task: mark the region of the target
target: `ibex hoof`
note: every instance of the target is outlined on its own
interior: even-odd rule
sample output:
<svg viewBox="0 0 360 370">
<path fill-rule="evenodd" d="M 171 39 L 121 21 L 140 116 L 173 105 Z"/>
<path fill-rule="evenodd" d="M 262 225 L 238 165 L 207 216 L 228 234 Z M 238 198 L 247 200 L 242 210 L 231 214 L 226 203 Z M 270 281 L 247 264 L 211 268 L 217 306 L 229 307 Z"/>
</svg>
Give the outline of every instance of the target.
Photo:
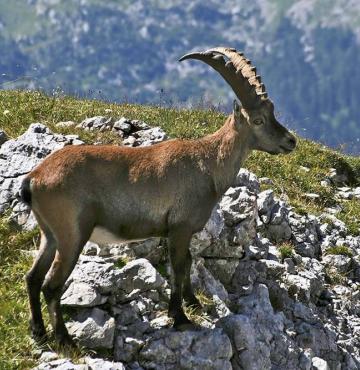
<svg viewBox="0 0 360 370">
<path fill-rule="evenodd" d="M 44 327 L 42 326 L 37 327 L 32 325 L 30 327 L 31 335 L 32 339 L 38 344 L 40 345 L 45 343 L 48 339 L 46 331 Z"/>
</svg>

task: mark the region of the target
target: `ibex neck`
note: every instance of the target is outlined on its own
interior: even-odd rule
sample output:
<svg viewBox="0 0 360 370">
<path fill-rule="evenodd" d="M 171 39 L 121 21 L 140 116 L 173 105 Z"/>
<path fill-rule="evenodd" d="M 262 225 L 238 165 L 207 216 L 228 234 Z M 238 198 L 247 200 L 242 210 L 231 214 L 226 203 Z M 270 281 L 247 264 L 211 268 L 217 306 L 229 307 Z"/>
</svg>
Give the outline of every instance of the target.
<svg viewBox="0 0 360 370">
<path fill-rule="evenodd" d="M 237 174 L 242 164 L 250 152 L 248 140 L 248 135 L 249 133 L 247 125 L 241 125 L 240 127 L 236 127 L 236 123 L 233 116 L 229 116 L 224 125 L 215 133 L 204 138 L 209 147 L 209 152 L 211 149 L 211 169 L 217 193 L 219 197 L 231 186 L 233 185 Z"/>
</svg>

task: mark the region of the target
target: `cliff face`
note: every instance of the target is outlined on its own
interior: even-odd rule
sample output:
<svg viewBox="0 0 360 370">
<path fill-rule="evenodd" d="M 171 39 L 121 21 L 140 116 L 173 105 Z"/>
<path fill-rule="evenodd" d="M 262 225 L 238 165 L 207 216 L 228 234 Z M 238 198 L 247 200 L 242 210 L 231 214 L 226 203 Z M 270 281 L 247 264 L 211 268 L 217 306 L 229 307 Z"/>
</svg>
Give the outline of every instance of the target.
<svg viewBox="0 0 360 370">
<path fill-rule="evenodd" d="M 171 329 L 171 322 L 166 314 L 170 289 L 170 275 L 165 240 L 150 239 L 143 242 L 117 245 L 100 245 L 88 243 L 67 283 L 62 299 L 63 306 L 68 308 L 68 329 L 82 347 L 94 350 L 91 357 L 78 358 L 76 364 L 54 352 L 42 351 L 37 369 L 67 368 L 72 369 L 177 369 L 352 369 L 360 368 L 360 237 L 350 231 L 345 223 L 336 218 L 339 211 L 349 200 L 360 202 L 360 187 L 343 186 L 349 181 L 345 175 L 331 169 L 328 177 L 319 180 L 324 188 L 334 188 L 335 200 L 323 213 L 316 216 L 306 212 L 298 213 L 284 192 L 279 199 L 272 189 L 275 185 L 271 179 L 266 177 L 259 178 L 242 168 L 235 181 L 215 208 L 205 228 L 192 238 L 191 249 L 194 260 L 191 277 L 203 306 L 201 312 L 187 311 L 188 316 L 199 325 L 198 330 L 178 332 Z M 31 125 L 24 134 L 15 139 L 8 140 L 4 134 L 0 151 L 0 186 L 1 212 L 12 210 L 10 218 L 23 228 L 34 228 L 35 224 L 26 207 L 15 199 L 20 178 L 52 151 L 66 145 L 82 145 L 82 141 L 75 135 L 53 134 L 44 124 L 36 123 Z M 57 127 L 77 127 L 81 130 L 110 132 L 124 139 L 124 146 L 151 145 L 168 137 L 160 128 L 153 128 L 141 121 L 96 116 L 77 124 L 73 122 L 60 122 Z M 315 199 L 319 194 L 303 193 L 304 199 Z M 310 169 L 303 166 L 304 177 Z"/>
<path fill-rule="evenodd" d="M 19 3 L 18 7 L 12 7 L 4 0 L 0 4 L 0 48 L 7 51 L 0 60 L 0 83 L 2 88 L 35 87 L 58 93 L 62 91 L 88 97 L 102 97 L 118 101 L 152 102 L 170 105 L 185 104 L 226 105 L 232 96 L 221 80 L 205 67 L 197 64 L 180 64 L 176 61 L 184 53 L 194 49 L 200 50 L 219 45 L 230 45 L 242 50 L 255 62 L 280 113 L 290 126 L 305 136 L 322 141 L 335 147 L 348 143 L 347 150 L 359 151 L 357 140 L 360 136 L 356 94 L 360 81 L 358 70 L 360 29 L 359 24 L 359 3 L 355 1 L 275 1 L 215 0 L 204 3 L 200 1 L 108 1 L 84 0 L 77 4 L 65 4 L 61 1 L 37 0 Z"/>
</svg>

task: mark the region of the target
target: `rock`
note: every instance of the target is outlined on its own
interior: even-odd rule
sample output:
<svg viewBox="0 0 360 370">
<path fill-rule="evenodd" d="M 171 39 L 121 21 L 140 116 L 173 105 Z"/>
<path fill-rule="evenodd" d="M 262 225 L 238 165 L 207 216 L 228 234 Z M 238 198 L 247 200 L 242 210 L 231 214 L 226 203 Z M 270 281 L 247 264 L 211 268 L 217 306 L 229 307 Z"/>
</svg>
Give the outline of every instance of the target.
<svg viewBox="0 0 360 370">
<path fill-rule="evenodd" d="M 112 118 L 109 118 L 101 116 L 97 116 L 93 117 L 87 118 L 80 123 L 77 127 L 92 131 L 93 130 L 103 130 L 108 129 L 110 130 L 112 126 Z"/>
<path fill-rule="evenodd" d="M 260 260 L 260 262 L 264 264 L 266 266 L 266 270 L 267 278 L 270 279 L 274 279 L 274 280 L 284 275 L 285 271 L 285 265 L 278 262 L 277 261 L 263 259 L 265 260 Z"/>
<path fill-rule="evenodd" d="M 6 131 L 0 130 L 0 146 L 8 140 L 8 138 L 5 132 Z"/>
<path fill-rule="evenodd" d="M 319 199 L 320 197 L 320 195 L 316 193 L 304 193 L 304 196 L 312 200 Z"/>
<path fill-rule="evenodd" d="M 259 179 L 259 183 L 262 185 L 272 185 L 274 184 L 272 180 L 270 178 L 266 177 L 262 177 L 260 178 Z"/>
<path fill-rule="evenodd" d="M 127 362 L 131 362 L 135 360 L 138 356 L 140 349 L 144 346 L 145 342 L 136 338 L 118 336 L 115 344 L 114 357 L 117 360 Z"/>
<path fill-rule="evenodd" d="M 158 289 L 163 290 L 166 286 L 166 282 L 162 276 L 157 271 L 146 259 L 138 259 L 128 263 L 122 268 L 116 271 L 116 284 L 119 288 L 116 294 L 116 299 L 119 301 L 125 301 L 135 297 L 141 292 Z"/>
<path fill-rule="evenodd" d="M 74 318 L 75 321 L 71 321 L 66 324 L 70 335 L 74 336 L 78 340 L 80 344 L 89 348 L 112 348 L 114 343 L 115 323 L 115 319 L 111 317 L 104 311 L 98 308 L 94 308 L 92 309 L 87 309 L 78 313 Z"/>
<path fill-rule="evenodd" d="M 259 193 L 260 189 L 260 183 L 257 177 L 252 173 L 246 169 L 242 168 L 241 168 L 238 173 L 236 177 L 235 181 L 233 185 L 235 187 L 245 187 L 251 192 L 256 194 Z"/>
<path fill-rule="evenodd" d="M 230 359 L 232 356 L 232 350 L 230 340 L 219 328 L 215 330 L 187 331 L 183 332 L 176 332 L 165 330 L 158 334 L 157 338 L 151 339 L 149 341 L 140 352 L 140 363 L 143 367 L 148 368 L 165 369 L 169 368 L 194 369 L 207 369 L 211 370 L 224 369 L 224 370 L 231 369 Z"/>
<path fill-rule="evenodd" d="M 58 359 L 58 354 L 54 352 L 46 351 L 44 353 L 43 351 L 40 357 L 40 361 L 43 362 L 50 362 Z"/>
<path fill-rule="evenodd" d="M 193 235 L 191 242 L 190 249 L 194 256 L 201 255 L 204 250 L 209 247 L 213 244 L 220 240 L 220 235 L 223 231 L 225 227 L 225 223 L 219 206 L 217 205 L 213 210 L 210 217 L 205 226 L 203 230 Z"/>
<path fill-rule="evenodd" d="M 100 295 L 97 289 L 87 283 L 79 282 L 73 282 L 69 287 L 63 295 L 61 300 L 61 304 L 63 305 L 77 307 L 92 307 L 103 304 L 109 299 L 105 296 Z"/>
<path fill-rule="evenodd" d="M 223 301 L 227 301 L 228 297 L 228 293 L 224 287 L 219 281 L 214 278 L 212 274 L 208 271 L 201 260 L 192 265 L 191 275 L 191 279 L 193 286 L 194 290 L 205 291 L 206 295 L 211 297 L 216 296 Z"/>
<path fill-rule="evenodd" d="M 256 214 L 256 208 L 255 197 L 246 189 L 240 187 L 236 188 L 230 187 L 226 192 L 220 202 L 220 208 L 225 221 L 226 225 L 231 226 L 238 224 L 242 221 L 246 220 L 251 215 Z"/>
<path fill-rule="evenodd" d="M 88 366 L 83 364 L 77 365 L 79 364 L 75 364 L 69 359 L 64 358 L 66 359 L 60 359 L 48 362 L 42 363 L 40 365 L 33 369 L 34 370 L 49 370 L 53 369 L 60 370 L 88 370 Z"/>
<path fill-rule="evenodd" d="M 62 298 L 62 304 L 71 306 L 88 307 L 92 307 L 106 302 L 110 293 L 117 289 L 115 284 L 116 280 L 115 271 L 114 267 L 112 263 L 107 263 L 99 257 L 80 256 L 79 260 L 65 285 L 66 290 Z"/>
<path fill-rule="evenodd" d="M 226 258 L 241 258 L 244 253 L 244 247 L 253 243 L 256 236 L 256 197 L 244 187 L 237 187 L 235 188 L 229 188 L 219 203 L 214 209 L 209 220 L 202 231 L 194 235 L 191 242 L 191 251 L 194 256 L 198 255 L 205 258 L 209 257 Z"/>
<path fill-rule="evenodd" d="M 2 144 L 0 148 L 0 214 L 11 206 L 14 207 L 19 203 L 17 197 L 23 177 L 29 172 L 48 155 L 55 150 L 62 148 L 66 145 L 83 143 L 74 136 L 69 137 L 65 135 L 54 134 L 45 126 L 39 123 L 34 123 L 29 126 L 27 131 L 16 139 L 9 140 Z M 13 220 L 21 222 L 21 224 L 25 224 L 30 211 L 22 206 L 20 210 L 16 211 L 12 216 Z"/>
<path fill-rule="evenodd" d="M 256 341 L 256 336 L 255 329 L 247 316 L 243 315 L 230 315 L 219 321 L 218 325 L 222 327 L 229 336 L 232 343 L 234 355 L 232 359 L 232 368 L 237 369 L 251 370 L 260 369 L 271 369 L 271 363 L 268 357 L 259 356 L 261 349 Z"/>
<path fill-rule="evenodd" d="M 220 281 L 223 285 L 228 286 L 231 282 L 234 274 L 239 263 L 239 259 L 235 258 L 228 258 L 224 259 L 218 258 L 204 258 L 205 266 L 211 273 L 214 277 Z"/>
<path fill-rule="evenodd" d="M 142 121 L 138 120 L 131 120 L 132 130 L 134 131 L 147 130 L 153 128 L 150 126 L 146 123 Z"/>
<path fill-rule="evenodd" d="M 82 252 L 83 254 L 91 256 L 95 256 L 100 254 L 100 251 L 101 249 L 99 245 L 90 241 L 88 241 L 85 245 Z"/>
<path fill-rule="evenodd" d="M 114 123 L 113 128 L 113 129 L 117 130 L 121 130 L 124 134 L 130 134 L 130 133 L 132 130 L 131 120 L 129 120 L 124 117 L 123 117 Z"/>
<path fill-rule="evenodd" d="M 266 224 L 270 222 L 271 215 L 272 211 L 272 209 L 275 203 L 273 190 L 269 189 L 262 192 L 258 194 L 257 202 L 258 212 L 259 216 L 264 224 Z"/>
<path fill-rule="evenodd" d="M 293 241 L 295 245 L 295 251 L 302 256 L 307 257 L 314 257 L 320 255 L 320 241 L 322 237 L 319 223 L 316 217 L 309 215 L 300 216 L 294 213 L 289 213 L 289 222 L 292 232 L 293 237 Z"/>
<path fill-rule="evenodd" d="M 286 271 L 287 272 L 291 274 L 295 273 L 295 271 L 296 271 L 294 262 L 292 258 L 285 258 L 284 261 L 284 263 Z"/>
<path fill-rule="evenodd" d="M 324 360 L 318 357 L 313 357 L 312 360 L 312 366 L 314 370 L 330 370 L 330 366 L 329 368 L 328 363 Z"/>
<path fill-rule="evenodd" d="M 351 267 L 352 261 L 351 257 L 346 256 L 342 255 L 326 255 L 323 259 L 323 264 L 324 262 L 325 266 L 332 267 L 336 268 L 337 271 L 342 274 L 345 274 L 349 272 Z"/>
<path fill-rule="evenodd" d="M 330 187 L 332 184 L 330 180 L 331 179 L 325 178 L 327 179 L 322 180 L 320 183 L 321 186 L 326 187 Z"/>
<path fill-rule="evenodd" d="M 118 362 L 108 361 L 101 358 L 97 358 L 85 357 L 85 362 L 88 366 L 90 370 L 124 370 L 126 369 L 124 365 L 120 362 Z"/>
<path fill-rule="evenodd" d="M 158 127 L 154 127 L 154 128 L 142 130 L 137 131 L 123 141 L 123 145 L 136 147 L 137 146 L 149 146 L 163 141 L 167 139 L 168 139 L 168 137 L 164 131 L 160 128 Z"/>
<path fill-rule="evenodd" d="M 86 357 L 82 360 L 86 363 L 82 364 L 74 364 L 70 359 L 48 360 L 43 360 L 47 363 L 42 363 L 33 370 L 48 370 L 52 369 L 63 370 L 125 370 L 125 366 L 119 362 L 114 362 L 105 360 L 101 358 L 94 358 Z"/>
<path fill-rule="evenodd" d="M 259 193 L 257 201 L 259 218 L 258 221 L 258 230 L 266 237 L 275 242 L 289 240 L 292 234 L 288 219 L 289 215 L 289 210 L 285 202 L 274 198 L 273 190 L 267 190 Z"/>
<path fill-rule="evenodd" d="M 67 127 L 67 128 L 76 126 L 76 122 L 72 121 L 61 121 L 56 124 L 57 127 Z"/>
<path fill-rule="evenodd" d="M 248 295 L 253 292 L 254 285 L 258 279 L 259 280 L 262 281 L 266 279 L 266 266 L 263 264 L 256 261 L 250 260 L 240 260 L 232 279 L 231 285 L 233 290 L 237 293 L 237 296 Z"/>
<path fill-rule="evenodd" d="M 270 302 L 268 289 L 265 285 L 260 284 L 255 286 L 251 294 L 239 298 L 236 303 L 236 314 L 225 317 L 219 320 L 216 325 L 223 328 L 230 338 L 232 343 L 234 355 L 232 359 L 232 366 L 236 369 L 271 369 L 275 363 L 278 368 L 291 369 L 300 368 L 298 363 L 300 351 L 293 340 L 284 334 L 285 318 L 282 312 L 275 313 Z"/>
<path fill-rule="evenodd" d="M 314 272 L 305 270 L 300 272 L 296 275 L 288 274 L 286 277 L 286 282 L 290 296 L 296 297 L 296 300 L 307 303 L 311 300 L 316 300 L 319 296 L 321 292 L 324 283 L 323 278 L 320 279 Z"/>
</svg>

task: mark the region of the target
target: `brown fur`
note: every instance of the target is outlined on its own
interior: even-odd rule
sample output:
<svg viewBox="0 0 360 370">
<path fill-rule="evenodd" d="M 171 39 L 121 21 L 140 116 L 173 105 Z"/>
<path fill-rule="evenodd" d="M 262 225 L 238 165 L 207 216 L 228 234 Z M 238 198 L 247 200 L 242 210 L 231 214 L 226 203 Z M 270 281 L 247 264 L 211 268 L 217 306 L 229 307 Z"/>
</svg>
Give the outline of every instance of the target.
<svg viewBox="0 0 360 370">
<path fill-rule="evenodd" d="M 83 246 L 96 228 L 104 229 L 123 240 L 134 240 L 157 236 L 168 238 L 170 259 L 174 273 L 173 286 L 169 307 L 169 315 L 173 317 L 175 326 L 182 328 L 191 325 L 182 308 L 182 297 L 190 304 L 199 306 L 190 284 L 191 255 L 188 248 L 192 235 L 203 228 L 213 208 L 222 195 L 233 182 L 241 165 L 249 153 L 254 148 L 272 153 L 286 153 L 295 148 L 295 138 L 277 122 L 273 114 L 273 105 L 265 101 L 263 106 L 254 112 L 242 111 L 237 104 L 234 112 L 217 132 L 198 140 L 170 140 L 150 147 L 130 148 L 111 146 L 70 146 L 53 153 L 28 175 L 25 184 L 30 184 L 32 209 L 42 231 L 42 239 L 39 255 L 27 276 L 31 313 L 31 327 L 34 338 L 40 338 L 46 335 L 41 313 L 39 296 L 41 288 L 44 293 L 57 340 L 62 343 L 71 342 L 62 318 L 60 300 L 64 283 L 73 269 Z M 251 121 L 260 116 L 265 122 L 260 127 Z"/>
</svg>

